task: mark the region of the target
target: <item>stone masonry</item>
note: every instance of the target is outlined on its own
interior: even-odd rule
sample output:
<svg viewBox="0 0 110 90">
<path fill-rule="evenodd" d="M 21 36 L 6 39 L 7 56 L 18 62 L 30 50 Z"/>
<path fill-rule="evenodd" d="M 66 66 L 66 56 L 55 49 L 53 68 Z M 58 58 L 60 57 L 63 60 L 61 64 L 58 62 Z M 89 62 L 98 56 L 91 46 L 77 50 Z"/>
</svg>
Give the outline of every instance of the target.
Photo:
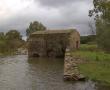
<svg viewBox="0 0 110 90">
<path fill-rule="evenodd" d="M 54 30 L 38 31 L 36 32 L 31 35 L 30 36 L 28 42 L 29 43 L 28 46 L 28 56 L 31 57 L 64 57 L 66 48 L 68 48 L 72 50 L 75 50 L 79 48 L 80 44 L 80 35 L 76 30 L 72 29 L 68 30 Z"/>
<path fill-rule="evenodd" d="M 66 49 L 66 51 L 64 61 L 64 80 L 83 80 L 86 78 L 79 72 L 78 65 L 78 59 L 74 58 L 71 54 L 71 50 L 70 49 Z"/>
</svg>

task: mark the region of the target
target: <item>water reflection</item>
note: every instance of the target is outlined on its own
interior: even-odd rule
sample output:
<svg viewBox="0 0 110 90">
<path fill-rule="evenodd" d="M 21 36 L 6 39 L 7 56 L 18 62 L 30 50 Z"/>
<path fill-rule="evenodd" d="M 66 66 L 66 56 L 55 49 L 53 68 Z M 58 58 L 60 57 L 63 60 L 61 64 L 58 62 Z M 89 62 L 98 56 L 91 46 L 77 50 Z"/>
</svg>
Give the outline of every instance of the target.
<svg viewBox="0 0 110 90">
<path fill-rule="evenodd" d="M 0 58 L 0 90 L 110 90 L 110 87 L 100 86 L 96 85 L 95 83 L 91 81 L 81 82 L 64 82 L 63 79 L 63 66 L 64 62 L 63 59 L 59 59 L 45 58 L 40 58 L 28 59 L 27 56 L 23 55 L 19 55 L 21 56 L 14 56 L 2 58 Z"/>
</svg>

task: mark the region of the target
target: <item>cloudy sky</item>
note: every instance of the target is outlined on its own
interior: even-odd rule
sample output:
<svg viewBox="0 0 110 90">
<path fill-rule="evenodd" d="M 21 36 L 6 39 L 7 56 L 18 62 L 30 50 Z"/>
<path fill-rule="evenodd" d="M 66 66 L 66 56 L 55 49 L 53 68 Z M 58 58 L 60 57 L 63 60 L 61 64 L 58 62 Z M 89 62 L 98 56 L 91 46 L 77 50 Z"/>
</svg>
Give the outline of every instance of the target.
<svg viewBox="0 0 110 90">
<path fill-rule="evenodd" d="M 91 22 L 93 23 L 93 21 L 92 19 L 88 17 L 88 10 L 93 9 L 92 0 L 0 0 L 0 32 L 6 32 L 11 29 L 16 29 L 20 31 L 22 35 L 25 35 L 25 30 L 29 25 L 29 23 L 36 20 L 43 23 L 48 29 L 61 29 L 72 28 L 76 28 L 81 34 L 82 35 L 88 34 L 90 31 L 89 26 L 88 28 L 88 23 Z"/>
</svg>

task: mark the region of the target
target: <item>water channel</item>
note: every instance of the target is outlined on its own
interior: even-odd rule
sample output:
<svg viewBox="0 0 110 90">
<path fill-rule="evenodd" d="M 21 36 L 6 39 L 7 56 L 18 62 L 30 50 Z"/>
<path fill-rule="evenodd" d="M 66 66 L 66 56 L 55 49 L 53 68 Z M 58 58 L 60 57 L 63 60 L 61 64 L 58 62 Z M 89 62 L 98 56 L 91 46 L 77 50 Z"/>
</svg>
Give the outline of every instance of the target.
<svg viewBox="0 0 110 90">
<path fill-rule="evenodd" d="M 0 60 L 0 90 L 110 90 L 110 87 L 108 86 L 104 86 L 96 84 L 96 83 L 89 80 L 84 82 L 78 82 L 80 81 L 74 82 L 64 81 L 63 78 L 63 68 L 64 60 L 62 59 L 42 58 L 40 58 L 28 59 L 28 56 L 26 55 L 18 55 L 16 56 L 1 57 Z"/>
</svg>

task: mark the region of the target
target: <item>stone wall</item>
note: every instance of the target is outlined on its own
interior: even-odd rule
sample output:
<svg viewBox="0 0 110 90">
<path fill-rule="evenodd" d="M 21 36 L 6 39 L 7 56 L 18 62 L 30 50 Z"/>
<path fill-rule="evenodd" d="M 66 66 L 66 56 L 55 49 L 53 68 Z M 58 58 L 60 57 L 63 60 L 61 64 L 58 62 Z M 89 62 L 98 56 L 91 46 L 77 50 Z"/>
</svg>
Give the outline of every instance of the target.
<svg viewBox="0 0 110 90">
<path fill-rule="evenodd" d="M 29 57 L 39 56 L 40 57 L 64 57 L 65 53 L 65 49 L 68 48 L 70 48 L 72 50 L 78 48 L 80 44 L 80 36 L 78 32 L 73 30 L 60 30 L 52 31 L 48 30 L 50 31 L 35 32 L 37 33 L 31 35 L 29 39 L 28 52 Z M 77 43 L 78 45 L 75 44 Z"/>
<path fill-rule="evenodd" d="M 79 71 L 78 67 L 79 59 L 74 57 L 73 58 L 73 54 L 72 56 L 70 52 L 71 50 L 70 49 L 66 49 L 66 51 L 64 61 L 64 80 L 85 80 L 85 78 Z"/>
<path fill-rule="evenodd" d="M 29 56 L 33 56 L 36 55 L 42 57 L 48 56 L 49 57 L 60 57 L 60 56 L 64 57 L 66 47 L 68 43 L 67 35 L 63 34 L 53 34 L 55 35 L 51 34 L 53 35 L 45 35 L 41 36 L 43 35 L 33 37 L 31 42 L 31 40 L 28 42 L 30 42 L 28 50 L 29 54 Z M 66 38 L 65 36 L 66 36 L 67 36 Z"/>
</svg>

